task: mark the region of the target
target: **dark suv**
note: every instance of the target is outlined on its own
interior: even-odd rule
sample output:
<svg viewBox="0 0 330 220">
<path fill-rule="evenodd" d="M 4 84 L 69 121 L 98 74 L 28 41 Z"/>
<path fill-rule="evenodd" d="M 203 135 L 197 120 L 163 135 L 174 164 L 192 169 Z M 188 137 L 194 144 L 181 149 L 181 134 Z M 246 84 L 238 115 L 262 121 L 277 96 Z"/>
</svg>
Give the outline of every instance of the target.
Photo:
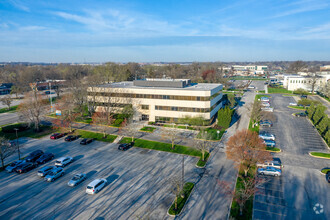
<svg viewBox="0 0 330 220">
<path fill-rule="evenodd" d="M 134 144 L 134 142 L 132 142 L 128 143 L 121 144 L 118 146 L 118 150 L 120 150 L 125 151 L 132 147 Z"/>
<path fill-rule="evenodd" d="M 82 145 L 86 145 L 94 141 L 94 139 L 92 138 L 87 138 L 89 139 L 86 138 L 84 139 L 79 143 Z"/>
<path fill-rule="evenodd" d="M 41 155 L 36 161 L 37 164 L 43 164 L 53 159 L 54 158 L 54 154 L 50 153 L 45 153 Z"/>
<path fill-rule="evenodd" d="M 37 166 L 33 163 L 29 162 L 25 163 L 24 163 L 18 167 L 17 167 L 15 171 L 18 173 L 21 173 L 19 174 L 27 172 L 35 168 Z"/>
<path fill-rule="evenodd" d="M 39 150 L 36 150 L 29 154 L 29 156 L 27 156 L 25 160 L 28 162 L 34 162 L 40 157 L 44 154 L 43 151 Z"/>
</svg>

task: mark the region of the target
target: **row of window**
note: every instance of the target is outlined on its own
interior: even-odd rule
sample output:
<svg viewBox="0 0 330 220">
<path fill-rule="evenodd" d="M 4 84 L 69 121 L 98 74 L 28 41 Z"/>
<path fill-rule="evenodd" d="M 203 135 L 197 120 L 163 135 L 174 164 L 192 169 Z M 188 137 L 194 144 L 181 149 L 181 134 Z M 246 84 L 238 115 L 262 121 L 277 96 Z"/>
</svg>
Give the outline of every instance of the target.
<svg viewBox="0 0 330 220">
<path fill-rule="evenodd" d="M 114 97 L 131 98 L 135 98 L 154 99 L 159 99 L 178 100 L 198 101 L 209 101 L 214 98 L 220 94 L 221 94 L 221 91 L 220 91 L 216 94 L 218 95 L 212 95 L 211 97 L 191 96 L 182 96 L 164 95 L 160 95 L 142 94 L 138 94 L 118 93 L 114 93 L 94 92 L 88 92 L 88 95 L 91 96 L 95 96 Z"/>
<path fill-rule="evenodd" d="M 307 83 L 307 81 L 305 80 L 290 80 L 290 83 Z M 310 79 L 308 82 L 309 83 L 311 83 Z"/>
</svg>

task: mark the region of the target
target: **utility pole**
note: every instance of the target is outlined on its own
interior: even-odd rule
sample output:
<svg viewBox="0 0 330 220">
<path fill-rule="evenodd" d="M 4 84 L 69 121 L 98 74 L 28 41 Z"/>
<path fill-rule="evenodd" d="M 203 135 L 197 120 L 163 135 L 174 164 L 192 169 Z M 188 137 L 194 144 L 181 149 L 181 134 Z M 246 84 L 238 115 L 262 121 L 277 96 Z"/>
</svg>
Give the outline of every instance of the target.
<svg viewBox="0 0 330 220">
<path fill-rule="evenodd" d="M 182 155 L 182 190 L 183 192 L 184 182 L 184 155 Z"/>
<path fill-rule="evenodd" d="M 53 108 L 52 103 L 51 90 L 51 82 L 49 82 L 49 91 L 50 103 L 51 107 L 50 111 L 51 113 Z"/>
<path fill-rule="evenodd" d="M 20 159 L 20 151 L 18 139 L 18 131 L 19 129 L 18 128 L 14 128 L 14 129 L 16 132 L 16 146 L 17 146 L 19 161 Z"/>
</svg>

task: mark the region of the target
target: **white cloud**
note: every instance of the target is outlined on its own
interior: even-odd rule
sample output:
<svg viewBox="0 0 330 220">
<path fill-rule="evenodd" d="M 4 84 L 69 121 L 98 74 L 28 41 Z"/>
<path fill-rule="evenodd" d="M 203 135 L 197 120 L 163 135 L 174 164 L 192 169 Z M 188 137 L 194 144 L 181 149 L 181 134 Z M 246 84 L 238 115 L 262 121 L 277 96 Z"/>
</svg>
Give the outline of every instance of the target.
<svg viewBox="0 0 330 220">
<path fill-rule="evenodd" d="M 30 8 L 25 5 L 19 1 L 17 0 L 9 0 L 9 3 L 15 7 L 21 10 L 26 12 L 30 12 Z"/>
</svg>

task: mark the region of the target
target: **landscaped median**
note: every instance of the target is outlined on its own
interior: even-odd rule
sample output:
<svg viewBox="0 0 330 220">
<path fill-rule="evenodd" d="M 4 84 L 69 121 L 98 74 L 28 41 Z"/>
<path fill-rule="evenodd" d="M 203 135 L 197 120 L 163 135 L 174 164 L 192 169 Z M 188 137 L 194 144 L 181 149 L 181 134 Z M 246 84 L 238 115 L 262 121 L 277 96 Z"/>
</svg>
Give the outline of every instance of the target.
<svg viewBox="0 0 330 220">
<path fill-rule="evenodd" d="M 306 108 L 302 106 L 290 106 L 290 105 L 286 107 L 299 110 L 306 110 Z"/>
<path fill-rule="evenodd" d="M 41 138 L 50 134 L 54 131 L 52 127 L 53 126 L 41 125 L 39 127 L 39 132 L 36 132 L 34 129 L 33 125 L 29 126 L 25 123 L 14 123 L 16 124 L 12 124 L 0 127 L 0 136 L 4 136 L 7 139 L 12 140 L 17 138 L 18 135 L 19 138 L 20 137 Z M 18 129 L 17 135 L 17 137 L 16 134 L 16 130 L 14 129 Z"/>
<path fill-rule="evenodd" d="M 330 153 L 315 152 L 310 152 L 309 155 L 314 157 L 326 159 L 330 159 Z"/>
<path fill-rule="evenodd" d="M 168 214 L 172 216 L 175 216 L 180 214 L 186 202 L 190 196 L 191 193 L 194 187 L 194 183 L 188 182 L 186 183 L 185 183 L 183 187 L 183 191 L 179 194 L 183 195 L 182 194 L 185 196 L 179 196 L 176 198 L 177 200 L 177 208 L 175 208 L 175 199 L 171 206 L 168 211 Z"/>
<path fill-rule="evenodd" d="M 13 112 L 17 110 L 18 106 L 18 105 L 14 106 L 11 106 L 10 109 L 6 108 L 1 108 L 0 111 L 0 115 L 2 113 Z"/>
<path fill-rule="evenodd" d="M 274 147 L 266 147 L 266 151 L 268 151 L 277 153 L 281 152 L 281 149 Z"/>
<path fill-rule="evenodd" d="M 205 166 L 206 161 L 207 163 L 208 154 L 209 153 L 205 154 L 205 161 L 202 161 L 201 157 L 202 155 L 201 151 L 198 150 L 191 147 L 179 145 L 175 145 L 174 149 L 172 149 L 172 144 L 168 143 L 152 141 L 148 140 L 140 139 L 134 139 L 134 147 L 144 148 L 154 150 L 168 152 L 173 153 L 182 154 L 195 157 L 199 157 L 201 159 L 197 162 L 197 166 L 201 167 Z M 129 137 L 125 137 L 119 142 L 122 143 L 129 143 L 133 140 Z"/>
<path fill-rule="evenodd" d="M 94 132 L 83 130 L 78 129 L 73 132 L 77 135 L 80 135 L 81 138 L 93 138 L 98 141 L 100 141 L 112 143 L 117 137 L 116 135 L 112 135 L 106 134 L 106 136 L 104 139 L 104 134 L 102 133 Z"/>
<path fill-rule="evenodd" d="M 140 131 L 152 133 L 156 128 L 154 127 L 150 127 L 146 126 L 142 128 L 141 127 Z"/>
</svg>

